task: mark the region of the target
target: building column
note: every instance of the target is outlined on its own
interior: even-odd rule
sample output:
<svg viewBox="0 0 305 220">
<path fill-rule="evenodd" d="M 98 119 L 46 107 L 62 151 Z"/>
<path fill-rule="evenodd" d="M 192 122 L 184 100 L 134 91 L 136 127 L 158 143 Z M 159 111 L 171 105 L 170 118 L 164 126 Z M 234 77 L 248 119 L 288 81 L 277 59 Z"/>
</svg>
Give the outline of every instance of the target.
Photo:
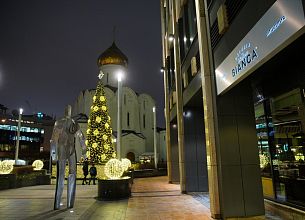
<svg viewBox="0 0 305 220">
<path fill-rule="evenodd" d="M 264 202 L 262 188 L 262 182 L 260 168 L 259 164 L 258 147 L 254 109 L 251 84 L 246 79 L 225 94 L 217 98 L 218 135 L 217 136 L 218 141 L 217 146 L 217 156 L 219 164 L 219 171 L 222 173 L 219 177 L 219 183 L 221 187 L 221 199 L 222 215 L 226 220 L 237 216 L 241 219 L 257 219 L 264 218 Z"/>
<path fill-rule="evenodd" d="M 182 85 L 181 68 L 179 43 L 178 40 L 179 36 L 176 9 L 177 5 L 177 1 L 172 1 L 172 22 L 174 38 L 173 45 L 174 43 L 174 50 L 175 70 L 176 92 L 177 98 L 176 102 L 177 112 L 177 116 L 178 138 L 179 161 L 180 184 L 180 189 L 182 193 L 186 193 L 186 186 L 185 163 L 185 159 L 184 138 L 184 134 L 183 111 L 183 100 Z"/>
<path fill-rule="evenodd" d="M 205 0 L 196 0 L 196 8 L 199 46 L 201 69 L 203 97 L 204 119 L 205 125 L 209 188 L 210 202 L 210 210 L 213 218 L 232 219 L 264 219 L 264 206 L 259 165 L 257 141 L 255 125 L 254 106 L 253 106 L 251 85 L 245 80 L 223 95 L 217 97 L 215 79 L 212 61 L 213 57 L 210 45 L 208 13 Z"/>
<path fill-rule="evenodd" d="M 172 164 L 171 153 L 170 134 L 170 128 L 171 130 L 170 121 L 170 114 L 169 97 L 168 76 L 166 59 L 167 55 L 166 50 L 167 52 L 166 41 L 164 37 L 162 37 L 162 59 L 164 83 L 164 88 L 165 106 L 164 113 L 165 117 L 166 131 L 166 140 L 167 160 L 167 164 L 168 182 L 172 184 Z M 160 1 L 161 21 L 161 36 L 165 36 L 165 26 L 164 28 L 165 20 L 165 16 L 163 8 L 163 1 Z"/>
<path fill-rule="evenodd" d="M 208 35 L 207 30 L 206 15 L 205 6 L 203 0 L 196 0 L 196 10 L 197 24 L 198 36 L 200 59 L 201 68 L 202 88 L 203 102 L 204 118 L 206 141 L 207 164 L 208 174 L 208 181 L 210 201 L 210 211 L 213 218 L 221 218 L 220 200 L 218 180 L 219 176 L 218 171 L 218 167 L 216 151 L 216 138 L 215 134 L 216 132 L 215 119 L 214 114 L 215 116 L 215 89 L 213 86 L 214 81 L 211 63 L 212 63 L 211 56 L 212 58 L 211 52 L 209 49 L 209 42 L 207 38 Z"/>
</svg>

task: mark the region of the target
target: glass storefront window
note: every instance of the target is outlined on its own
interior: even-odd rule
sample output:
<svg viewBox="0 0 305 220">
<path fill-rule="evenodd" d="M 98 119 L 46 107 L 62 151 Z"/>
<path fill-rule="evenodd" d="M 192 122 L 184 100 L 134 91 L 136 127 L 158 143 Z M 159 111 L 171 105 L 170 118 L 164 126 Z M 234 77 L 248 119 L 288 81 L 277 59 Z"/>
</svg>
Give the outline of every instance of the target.
<svg viewBox="0 0 305 220">
<path fill-rule="evenodd" d="M 305 137 L 304 133 L 305 123 L 305 112 L 304 97 L 301 89 L 295 89 L 290 91 L 264 100 L 255 104 L 256 129 L 257 131 L 259 153 L 263 187 L 265 196 L 273 198 L 280 201 L 290 203 L 304 207 L 305 203 Z M 273 187 L 272 194 L 266 195 L 268 188 Z M 271 181 L 267 187 L 266 177 Z"/>
<path fill-rule="evenodd" d="M 270 117 L 268 117 L 268 113 L 270 110 L 268 107 L 268 103 L 266 100 L 262 100 L 256 104 L 255 108 L 256 128 L 257 134 L 259 153 L 260 165 L 262 176 L 267 177 L 272 177 L 272 167 L 270 151 L 270 147 L 269 143 L 272 143 L 273 135 L 273 125 L 270 121 Z"/>
</svg>

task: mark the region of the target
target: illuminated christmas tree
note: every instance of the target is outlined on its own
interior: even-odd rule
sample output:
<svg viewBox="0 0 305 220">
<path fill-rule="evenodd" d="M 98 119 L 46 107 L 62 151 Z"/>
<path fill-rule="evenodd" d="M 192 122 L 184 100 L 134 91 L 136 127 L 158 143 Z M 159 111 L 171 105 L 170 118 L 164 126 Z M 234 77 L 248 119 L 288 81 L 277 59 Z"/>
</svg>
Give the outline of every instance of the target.
<svg viewBox="0 0 305 220">
<path fill-rule="evenodd" d="M 103 88 L 102 80 L 103 73 L 99 73 L 99 80 L 95 94 L 93 97 L 93 103 L 91 107 L 88 123 L 86 146 L 91 150 L 87 154 L 91 161 L 98 164 L 107 162 L 109 159 L 117 157 L 113 146 L 112 133 L 111 123 L 111 119 L 108 113 L 106 102 L 107 102 L 104 89 Z"/>
</svg>

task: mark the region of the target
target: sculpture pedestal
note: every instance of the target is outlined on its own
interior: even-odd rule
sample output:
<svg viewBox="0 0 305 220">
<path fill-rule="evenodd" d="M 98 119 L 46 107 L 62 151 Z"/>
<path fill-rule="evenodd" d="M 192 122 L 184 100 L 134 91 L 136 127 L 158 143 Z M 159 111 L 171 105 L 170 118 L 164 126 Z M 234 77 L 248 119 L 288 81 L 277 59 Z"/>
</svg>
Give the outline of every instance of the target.
<svg viewBox="0 0 305 220">
<path fill-rule="evenodd" d="M 123 177 L 119 179 L 99 179 L 98 182 L 98 196 L 97 198 L 101 200 L 113 200 L 127 198 L 131 196 L 131 178 L 129 177 Z"/>
</svg>

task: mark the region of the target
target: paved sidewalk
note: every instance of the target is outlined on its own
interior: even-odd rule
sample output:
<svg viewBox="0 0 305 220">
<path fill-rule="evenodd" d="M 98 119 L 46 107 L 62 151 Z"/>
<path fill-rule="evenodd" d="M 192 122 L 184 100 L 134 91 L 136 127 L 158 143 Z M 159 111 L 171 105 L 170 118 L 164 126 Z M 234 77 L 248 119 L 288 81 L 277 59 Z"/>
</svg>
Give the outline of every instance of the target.
<svg viewBox="0 0 305 220">
<path fill-rule="evenodd" d="M 63 197 L 63 209 L 54 211 L 53 206 L 55 185 L 34 186 L 0 191 L 0 219 L 22 219 L 29 220 L 44 219 L 42 220 L 51 219 L 55 220 L 66 219 L 82 219 L 87 220 L 91 219 L 112 220 L 163 220 L 190 219 L 194 220 L 199 219 L 209 219 L 209 209 L 203 205 L 198 201 L 189 195 L 180 194 L 179 185 L 171 184 L 167 184 L 167 177 L 155 177 L 149 178 L 135 179 L 132 191 L 132 197 L 129 199 L 114 201 L 99 201 L 94 198 L 97 194 L 97 185 L 77 185 L 75 205 L 74 209 L 66 209 L 66 193 Z"/>
<path fill-rule="evenodd" d="M 133 220 L 137 219 L 150 220 L 154 219 L 163 220 L 205 220 L 210 219 L 210 213 L 209 209 L 190 195 L 182 194 L 180 192 L 180 186 L 173 184 L 167 184 L 167 177 L 154 177 L 152 178 L 148 178 L 136 179 L 133 187 L 132 194 L 132 198 L 129 199 L 128 203 L 128 207 L 126 213 L 126 220 Z"/>
</svg>

